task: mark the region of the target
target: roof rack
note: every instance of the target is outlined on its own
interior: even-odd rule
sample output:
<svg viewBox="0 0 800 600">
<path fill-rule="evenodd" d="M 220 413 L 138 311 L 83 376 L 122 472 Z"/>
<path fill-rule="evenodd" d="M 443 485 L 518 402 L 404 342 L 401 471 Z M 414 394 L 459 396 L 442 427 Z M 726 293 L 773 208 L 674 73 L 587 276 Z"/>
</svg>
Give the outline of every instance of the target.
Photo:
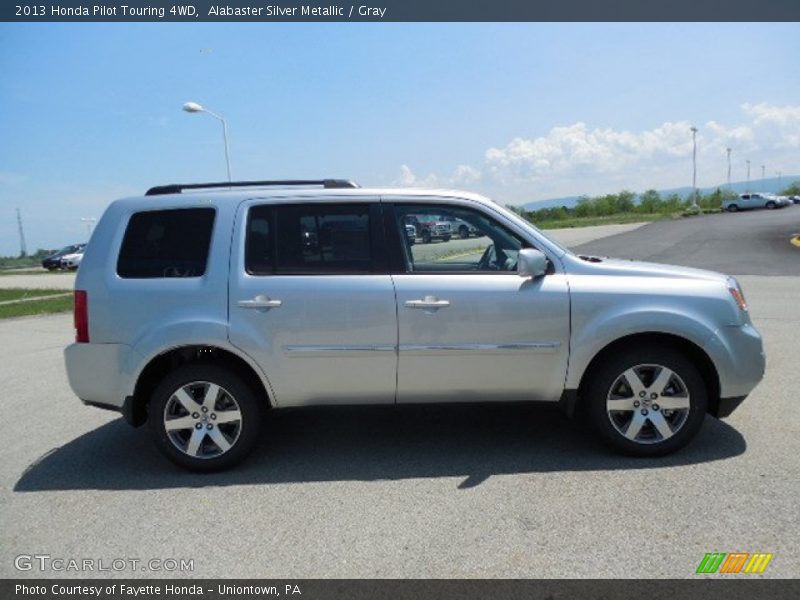
<svg viewBox="0 0 800 600">
<path fill-rule="evenodd" d="M 148 190 L 145 195 L 149 196 L 181 193 L 185 190 L 198 189 L 221 188 L 256 187 L 277 186 L 299 186 L 303 187 L 314 186 L 321 186 L 326 189 L 347 188 L 360 188 L 358 184 L 352 181 L 343 179 L 322 179 L 320 180 L 278 180 L 256 181 L 219 182 L 203 183 L 181 184 L 171 184 L 153 187 Z"/>
</svg>

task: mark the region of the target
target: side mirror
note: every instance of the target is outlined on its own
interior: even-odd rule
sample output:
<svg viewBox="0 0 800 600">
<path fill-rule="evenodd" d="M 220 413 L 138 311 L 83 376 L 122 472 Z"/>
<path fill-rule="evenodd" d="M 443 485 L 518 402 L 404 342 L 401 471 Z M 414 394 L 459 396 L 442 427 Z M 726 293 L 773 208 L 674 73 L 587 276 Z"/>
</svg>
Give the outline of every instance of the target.
<svg viewBox="0 0 800 600">
<path fill-rule="evenodd" d="M 545 275 L 547 270 L 547 257 L 541 251 L 530 248 L 524 248 L 519 251 L 517 265 L 517 272 L 520 277 L 527 278 L 536 278 Z"/>
</svg>

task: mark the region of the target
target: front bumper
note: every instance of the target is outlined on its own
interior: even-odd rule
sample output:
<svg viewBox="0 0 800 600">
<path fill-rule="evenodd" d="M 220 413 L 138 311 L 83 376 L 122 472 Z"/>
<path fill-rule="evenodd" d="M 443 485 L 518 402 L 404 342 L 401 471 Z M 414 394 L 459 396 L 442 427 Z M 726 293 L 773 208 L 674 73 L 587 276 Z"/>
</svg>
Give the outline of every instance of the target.
<svg viewBox="0 0 800 600">
<path fill-rule="evenodd" d="M 719 406 L 715 416 L 724 417 L 730 415 L 763 378 L 766 366 L 766 358 L 760 333 L 750 323 L 740 326 L 721 327 L 706 343 L 705 348 L 717 368 L 720 395 Z"/>
</svg>

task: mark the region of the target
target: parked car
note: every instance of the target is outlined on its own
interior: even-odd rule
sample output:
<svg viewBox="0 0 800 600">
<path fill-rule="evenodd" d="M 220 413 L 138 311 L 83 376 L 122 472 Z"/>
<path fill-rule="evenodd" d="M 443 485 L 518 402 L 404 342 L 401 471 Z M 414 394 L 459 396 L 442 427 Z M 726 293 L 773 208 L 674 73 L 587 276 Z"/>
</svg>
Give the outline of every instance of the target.
<svg viewBox="0 0 800 600">
<path fill-rule="evenodd" d="M 697 269 L 574 255 L 526 221 L 496 203 L 472 193 L 409 189 L 363 189 L 341 179 L 315 182 L 270 182 L 173 185 L 153 188 L 144 196 L 113 201 L 98 223 L 76 278 L 74 310 L 76 341 L 64 350 L 70 388 L 86 404 L 119 411 L 132 426 L 147 424 L 155 443 L 168 458 L 189 470 L 208 471 L 234 466 L 252 450 L 260 434 L 263 412 L 307 405 L 541 401 L 560 405 L 567 415 L 585 414 L 598 436 L 616 451 L 649 458 L 674 452 L 694 438 L 707 414 L 729 416 L 764 376 L 765 360 L 761 337 L 751 322 L 743 293 L 735 277 Z M 490 244 L 474 254 L 463 253 L 441 260 L 436 252 L 408 252 L 406 223 L 413 214 L 423 224 L 451 217 L 475 224 Z M 318 239 L 319 251 L 311 253 L 303 242 L 303 230 Z"/>
<path fill-rule="evenodd" d="M 82 251 L 86 244 L 72 244 L 61 249 L 48 256 L 42 260 L 42 267 L 48 270 L 51 271 L 61 268 L 61 258 L 66 255 L 77 253 Z"/>
<path fill-rule="evenodd" d="M 83 251 L 62 256 L 60 260 L 60 268 L 66 270 L 77 270 L 82 260 L 83 256 Z"/>
<path fill-rule="evenodd" d="M 479 234 L 479 230 L 475 226 L 460 219 L 450 217 L 445 219 L 446 221 L 450 223 L 452 232 L 457 235 L 462 239 L 466 239 L 472 236 L 476 236 Z"/>
<path fill-rule="evenodd" d="M 450 223 L 441 219 L 440 217 L 433 215 L 408 215 L 405 222 L 414 226 L 418 235 L 424 244 L 428 244 L 435 240 L 447 242 L 452 238 L 452 228 Z"/>
<path fill-rule="evenodd" d="M 792 195 L 794 196 L 790 196 L 789 198 L 793 203 L 794 204 L 800 204 L 800 195 Z"/>
<path fill-rule="evenodd" d="M 413 224 L 405 223 L 405 227 L 407 239 L 409 245 L 414 245 L 416 241 L 417 233 L 416 228 Z"/>
<path fill-rule="evenodd" d="M 733 213 L 742 210 L 760 208 L 773 209 L 788 206 L 788 204 L 774 195 L 765 193 L 744 193 L 733 199 L 722 201 L 722 209 Z"/>
</svg>

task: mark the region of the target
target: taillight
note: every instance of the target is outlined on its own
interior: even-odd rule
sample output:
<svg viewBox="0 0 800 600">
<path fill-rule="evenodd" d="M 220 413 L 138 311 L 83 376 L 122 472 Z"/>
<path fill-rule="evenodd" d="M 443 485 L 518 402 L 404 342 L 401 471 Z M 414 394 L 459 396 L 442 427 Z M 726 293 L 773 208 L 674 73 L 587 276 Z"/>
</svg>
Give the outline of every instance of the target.
<svg viewBox="0 0 800 600">
<path fill-rule="evenodd" d="M 86 291 L 80 290 L 74 290 L 74 325 L 76 334 L 75 341 L 78 343 L 89 343 L 88 314 L 88 296 Z"/>
</svg>

